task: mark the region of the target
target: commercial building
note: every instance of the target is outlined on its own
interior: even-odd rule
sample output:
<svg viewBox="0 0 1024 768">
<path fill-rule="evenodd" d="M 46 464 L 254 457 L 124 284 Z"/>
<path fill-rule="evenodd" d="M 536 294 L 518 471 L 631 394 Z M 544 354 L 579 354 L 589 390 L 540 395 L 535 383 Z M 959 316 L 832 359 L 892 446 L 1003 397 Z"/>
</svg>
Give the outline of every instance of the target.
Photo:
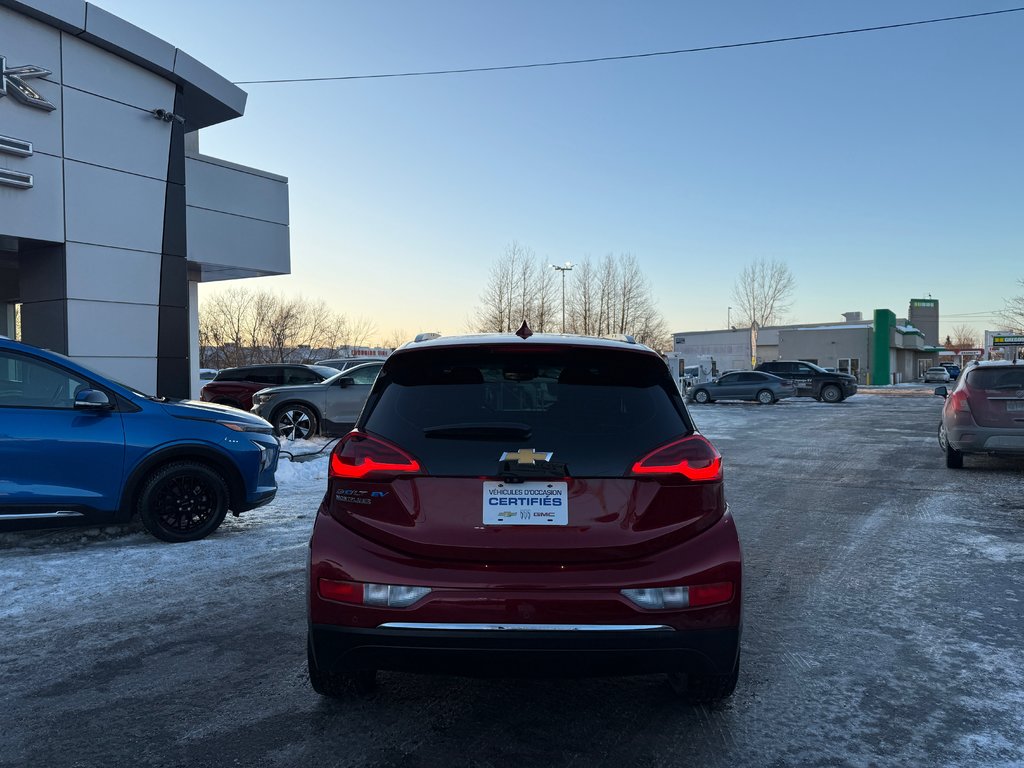
<svg viewBox="0 0 1024 768">
<path fill-rule="evenodd" d="M 937 299 L 911 299 L 907 318 L 898 318 L 889 309 L 876 309 L 869 321 L 859 312 L 844 312 L 842 322 L 784 325 L 760 328 L 754 333 L 748 328 L 673 333 L 674 352 L 688 362 L 710 357 L 718 370 L 748 369 L 765 360 L 802 360 L 855 375 L 861 384 L 890 384 L 913 380 L 920 377 L 926 369 L 951 356 L 949 352 L 938 345 L 939 303 Z"/>
<path fill-rule="evenodd" d="M 15 307 L 20 305 L 20 339 L 57 351 L 142 390 L 169 396 L 188 396 L 199 364 L 197 286 L 201 282 L 290 272 L 287 178 L 200 154 L 197 131 L 243 115 L 247 94 L 178 48 L 83 0 L 0 0 L 0 334 L 15 336 Z"/>
</svg>

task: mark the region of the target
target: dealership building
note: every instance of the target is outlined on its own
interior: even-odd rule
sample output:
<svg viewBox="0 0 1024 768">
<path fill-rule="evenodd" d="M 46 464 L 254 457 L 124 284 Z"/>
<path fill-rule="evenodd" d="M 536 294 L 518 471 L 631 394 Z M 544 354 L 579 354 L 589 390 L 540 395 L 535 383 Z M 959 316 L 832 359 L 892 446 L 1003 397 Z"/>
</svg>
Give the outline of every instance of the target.
<svg viewBox="0 0 1024 768">
<path fill-rule="evenodd" d="M 143 391 L 178 397 L 189 396 L 198 366 L 197 286 L 200 282 L 289 273 L 290 268 L 287 178 L 200 154 L 198 130 L 242 116 L 247 94 L 178 48 L 83 0 L 0 0 L 0 335 L 15 337 L 20 314 L 20 340 L 59 352 Z"/>
<path fill-rule="evenodd" d="M 715 371 L 748 369 L 760 362 L 780 359 L 806 361 L 855 375 L 861 384 L 896 384 L 920 378 L 924 371 L 940 362 L 954 359 L 954 353 L 939 345 L 939 300 L 930 297 L 910 300 L 907 316 L 899 319 L 890 309 L 876 309 L 869 319 L 860 312 L 844 312 L 841 322 L 808 323 L 760 328 L 754 333 L 748 328 L 673 333 L 674 353 L 688 365 L 706 357 L 713 360 Z"/>
</svg>

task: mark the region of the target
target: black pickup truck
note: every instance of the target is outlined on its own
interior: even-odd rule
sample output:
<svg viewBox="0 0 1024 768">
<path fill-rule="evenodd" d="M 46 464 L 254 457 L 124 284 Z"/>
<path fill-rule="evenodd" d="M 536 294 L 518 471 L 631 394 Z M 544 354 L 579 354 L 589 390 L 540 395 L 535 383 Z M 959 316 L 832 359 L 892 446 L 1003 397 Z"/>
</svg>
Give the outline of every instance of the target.
<svg viewBox="0 0 1024 768">
<path fill-rule="evenodd" d="M 755 370 L 770 373 L 793 381 L 797 388 L 797 396 L 811 396 L 818 400 L 830 403 L 838 403 L 857 392 L 856 378 L 850 374 L 830 372 L 814 364 L 802 361 L 776 360 L 762 363 L 756 366 Z"/>
</svg>

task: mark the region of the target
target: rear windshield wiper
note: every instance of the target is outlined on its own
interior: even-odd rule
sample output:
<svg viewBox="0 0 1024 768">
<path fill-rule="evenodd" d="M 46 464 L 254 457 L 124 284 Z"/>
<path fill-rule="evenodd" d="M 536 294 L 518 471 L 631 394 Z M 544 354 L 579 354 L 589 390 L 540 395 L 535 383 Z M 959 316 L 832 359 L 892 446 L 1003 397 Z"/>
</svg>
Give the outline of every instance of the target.
<svg viewBox="0 0 1024 768">
<path fill-rule="evenodd" d="M 423 429 L 424 436 L 428 438 L 439 438 L 473 440 L 528 439 L 532 433 L 532 429 L 529 424 L 504 422 L 448 424 L 429 427 Z"/>
</svg>

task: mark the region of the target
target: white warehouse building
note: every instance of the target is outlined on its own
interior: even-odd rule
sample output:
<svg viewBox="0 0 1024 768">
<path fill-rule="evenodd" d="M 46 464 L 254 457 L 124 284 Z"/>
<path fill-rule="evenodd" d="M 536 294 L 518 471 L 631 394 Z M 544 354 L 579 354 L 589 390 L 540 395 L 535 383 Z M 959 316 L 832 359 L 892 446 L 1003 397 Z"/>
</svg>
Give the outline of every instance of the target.
<svg viewBox="0 0 1024 768">
<path fill-rule="evenodd" d="M 201 282 L 290 272 L 288 184 L 284 177 L 201 155 L 197 131 L 243 115 L 247 94 L 178 48 L 83 0 L 0 0 L 0 334 L 15 337 L 15 308 L 20 306 L 20 339 L 61 353 L 142 391 L 187 398 L 198 369 L 197 285 Z"/>
</svg>

